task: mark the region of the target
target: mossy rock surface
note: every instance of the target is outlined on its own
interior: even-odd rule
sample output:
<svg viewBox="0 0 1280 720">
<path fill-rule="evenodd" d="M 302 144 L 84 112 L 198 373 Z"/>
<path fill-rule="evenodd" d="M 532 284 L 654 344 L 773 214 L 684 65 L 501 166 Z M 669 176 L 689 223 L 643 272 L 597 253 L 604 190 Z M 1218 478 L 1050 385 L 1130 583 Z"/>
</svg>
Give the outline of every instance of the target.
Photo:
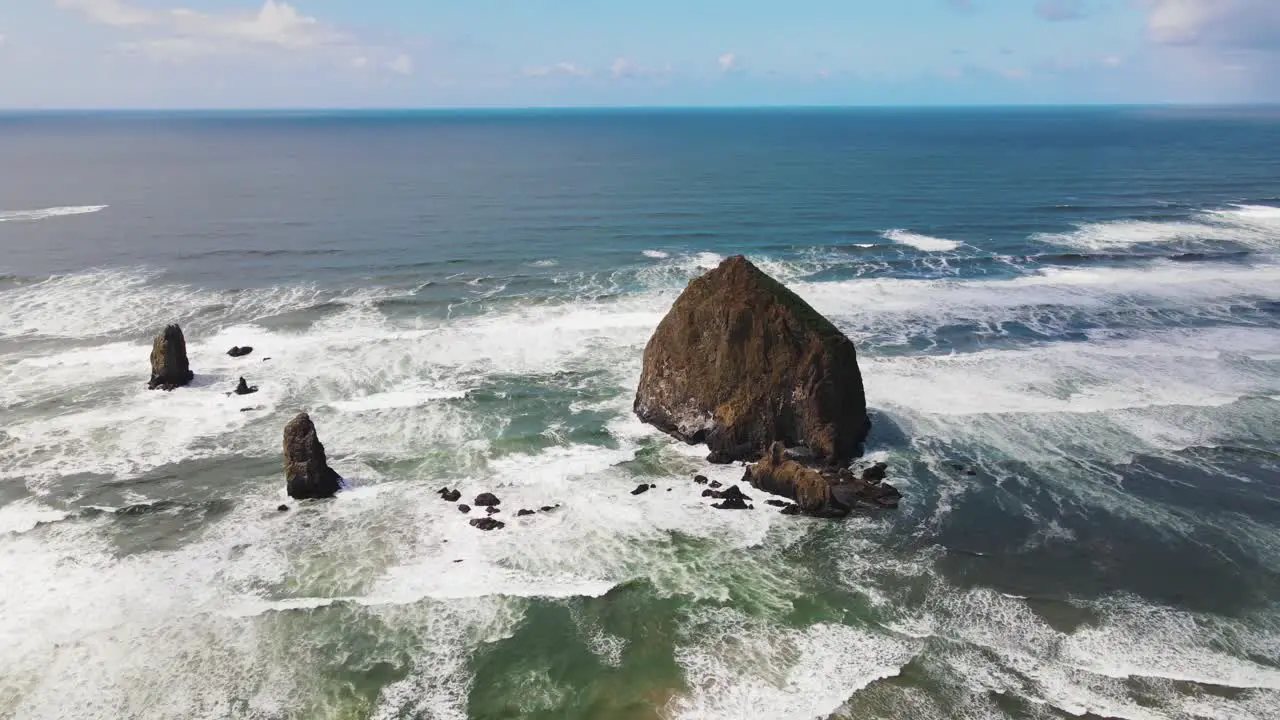
<svg viewBox="0 0 1280 720">
<path fill-rule="evenodd" d="M 690 283 L 660 324 L 645 349 L 642 374 L 633 409 L 642 420 L 686 442 L 707 444 L 711 451 L 736 460 L 755 460 L 774 442 L 810 448 L 817 462 L 839 464 L 859 455 L 869 427 L 862 380 L 853 343 L 828 320 L 790 290 L 738 255 Z"/>
</svg>

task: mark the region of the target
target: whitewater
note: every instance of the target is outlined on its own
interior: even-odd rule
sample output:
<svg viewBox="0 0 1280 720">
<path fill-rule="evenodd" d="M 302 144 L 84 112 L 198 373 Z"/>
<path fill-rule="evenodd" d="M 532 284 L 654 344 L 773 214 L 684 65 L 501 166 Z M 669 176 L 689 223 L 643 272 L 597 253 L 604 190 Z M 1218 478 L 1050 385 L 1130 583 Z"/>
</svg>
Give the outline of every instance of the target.
<svg viewBox="0 0 1280 720">
<path fill-rule="evenodd" d="M 223 212 L 151 241 L 127 202 L 83 212 L 5 211 L 0 240 L 27 248 L 0 264 L 0 717 L 24 718 L 838 718 L 1275 718 L 1280 711 L 1280 210 L 1267 196 L 1063 218 L 1058 211 L 985 229 L 902 213 L 849 228 L 810 208 L 785 241 L 776 227 L 746 243 L 704 236 L 676 193 L 664 210 L 634 211 L 655 227 L 620 229 L 616 207 L 565 179 L 596 214 L 565 210 L 565 192 L 530 183 L 510 199 L 526 226 L 594 237 L 571 247 L 509 227 L 500 242 L 434 205 L 389 219 L 349 198 L 353 215 L 306 216 L 287 202 L 270 220 Z M 743 468 L 708 466 L 704 449 L 685 446 L 640 423 L 630 411 L 645 343 L 686 283 L 738 250 L 820 310 L 856 342 L 874 426 L 863 462 L 887 461 L 902 508 L 835 521 L 710 509 L 690 477 L 739 483 Z M 280 429 L 299 410 L 310 413 L 347 488 L 331 501 L 295 502 L 284 495 Z M 182 323 L 196 382 L 171 394 L 145 390 L 151 337 L 168 322 Z M 482 534 L 434 491 L 444 485 L 503 497 L 505 529 Z M 627 182 L 555 156 L 606 196 Z M 449 232 L 474 240 L 423 251 L 409 239 Z M 35 237 L 57 247 L 91 237 L 75 252 L 36 253 Z M 241 375 L 262 390 L 244 399 L 226 396 Z M 515 508 L 557 505 L 556 511 L 516 518 Z M 243 359 L 225 354 L 234 344 L 255 348 Z M 642 480 L 658 487 L 639 497 L 628 493 Z M 111 246 L 126 221 L 135 234 Z"/>
</svg>

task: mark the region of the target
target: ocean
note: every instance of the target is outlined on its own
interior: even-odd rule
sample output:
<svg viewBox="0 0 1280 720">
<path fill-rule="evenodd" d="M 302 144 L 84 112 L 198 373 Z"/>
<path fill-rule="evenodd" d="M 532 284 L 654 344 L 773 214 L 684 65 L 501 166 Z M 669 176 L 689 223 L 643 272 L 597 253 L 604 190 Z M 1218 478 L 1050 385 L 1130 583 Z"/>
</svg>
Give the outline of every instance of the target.
<svg viewBox="0 0 1280 720">
<path fill-rule="evenodd" d="M 610 719 L 1277 718 L 1280 706 L 1280 113 L 1266 109 L 1048 109 L 0 114 L 0 718 Z M 630 411 L 645 343 L 686 282 L 732 254 L 744 254 L 838 324 L 857 344 L 874 427 L 862 463 L 886 461 L 902 508 L 835 521 L 784 516 L 759 502 L 750 512 L 712 510 L 692 475 L 737 483 L 742 467 L 722 467 L 639 422 Z M 297 411 L 309 412 L 347 488 L 331 501 L 295 502 L 284 495 L 281 428 Z M 147 391 L 149 341 L 170 321 L 184 327 L 196 382 L 172 393 Z M 505 529 L 481 533 L 435 491 L 444 486 L 501 496 Z M 241 375 L 260 393 L 227 397 Z M 561 506 L 525 518 L 516 509 Z"/>
</svg>

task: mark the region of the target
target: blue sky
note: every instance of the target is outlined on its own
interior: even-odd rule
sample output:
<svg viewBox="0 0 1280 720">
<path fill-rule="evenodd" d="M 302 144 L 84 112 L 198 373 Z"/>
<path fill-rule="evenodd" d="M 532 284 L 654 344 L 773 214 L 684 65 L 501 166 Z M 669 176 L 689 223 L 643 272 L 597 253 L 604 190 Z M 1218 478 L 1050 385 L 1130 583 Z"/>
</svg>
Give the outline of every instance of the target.
<svg viewBox="0 0 1280 720">
<path fill-rule="evenodd" d="M 7 0 L 0 7 L 0 108 L 446 107 L 772 105 L 881 105 L 1280 102 L 1280 0 L 651 0 L 647 4 L 575 0 Z"/>
</svg>

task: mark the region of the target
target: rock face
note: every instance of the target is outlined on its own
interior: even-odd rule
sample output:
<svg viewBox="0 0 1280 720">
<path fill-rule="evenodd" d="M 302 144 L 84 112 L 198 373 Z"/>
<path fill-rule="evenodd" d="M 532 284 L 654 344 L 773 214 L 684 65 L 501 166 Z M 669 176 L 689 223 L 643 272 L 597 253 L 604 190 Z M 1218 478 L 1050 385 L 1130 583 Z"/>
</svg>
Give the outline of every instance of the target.
<svg viewBox="0 0 1280 720">
<path fill-rule="evenodd" d="M 177 323 L 168 326 L 155 338 L 150 356 L 151 376 L 148 387 L 154 389 L 172 390 L 189 384 L 195 376 L 190 369 L 183 332 Z"/>
<path fill-rule="evenodd" d="M 744 477 L 752 486 L 769 493 L 795 500 L 799 512 L 820 517 L 842 517 L 856 509 L 879 509 L 896 508 L 901 495 L 895 488 L 878 480 L 871 482 L 858 477 L 847 469 L 834 470 L 814 468 L 788 458 L 784 446 L 776 442 L 768 454 L 758 463 L 748 468 Z"/>
<path fill-rule="evenodd" d="M 801 298 L 738 255 L 689 284 L 658 327 L 645 349 L 642 375 L 634 404 L 635 413 L 644 421 L 690 444 L 707 443 L 715 463 L 758 459 L 774 441 L 809 449 L 817 463 L 839 464 L 858 456 L 869 428 L 863 386 L 853 342 Z"/>
<path fill-rule="evenodd" d="M 328 498 L 333 496 L 341 486 L 342 478 L 328 466 L 324 447 L 318 438 L 314 424 L 306 413 L 301 413 L 286 425 L 284 432 L 284 463 L 288 495 L 298 499 Z"/>
</svg>

